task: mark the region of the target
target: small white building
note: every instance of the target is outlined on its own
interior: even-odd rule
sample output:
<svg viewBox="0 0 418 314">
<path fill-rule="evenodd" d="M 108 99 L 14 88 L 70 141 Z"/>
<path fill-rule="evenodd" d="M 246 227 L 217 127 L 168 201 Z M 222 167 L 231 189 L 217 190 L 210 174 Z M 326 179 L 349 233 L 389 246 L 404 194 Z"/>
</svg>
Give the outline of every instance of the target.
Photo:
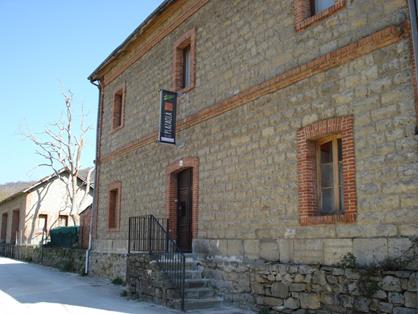
<svg viewBox="0 0 418 314">
<path fill-rule="evenodd" d="M 49 233 L 50 229 L 62 226 L 75 226 L 79 225 L 79 213 L 92 204 L 93 196 L 93 188 L 85 179 L 79 176 L 77 182 L 76 205 L 76 210 L 71 213 L 71 204 L 66 184 L 68 177 L 68 171 L 64 169 L 57 174 L 51 175 L 40 180 L 28 187 L 8 197 L 0 202 L 0 217 L 1 221 L 0 230 L 0 242 L 22 245 L 28 245 L 39 244 L 43 237 Z"/>
</svg>

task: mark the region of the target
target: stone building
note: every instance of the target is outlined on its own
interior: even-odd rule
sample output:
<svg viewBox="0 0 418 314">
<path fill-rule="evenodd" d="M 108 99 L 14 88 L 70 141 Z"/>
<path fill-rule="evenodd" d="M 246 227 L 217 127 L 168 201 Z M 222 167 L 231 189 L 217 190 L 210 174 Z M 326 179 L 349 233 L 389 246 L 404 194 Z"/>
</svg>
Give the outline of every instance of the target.
<svg viewBox="0 0 418 314">
<path fill-rule="evenodd" d="M 151 214 L 160 218 L 168 218 L 171 235 L 183 250 L 191 252 L 207 270 L 206 275 L 216 279 L 216 286 L 221 296 L 236 302 L 283 306 L 286 301 L 289 309 L 303 307 L 300 298 L 282 300 L 271 298 L 272 292 L 257 292 L 250 276 L 256 269 L 267 270 L 274 263 L 285 265 L 335 265 L 350 252 L 355 256 L 359 265 L 370 265 L 401 256 L 412 244 L 411 238 L 418 236 L 418 186 L 417 103 L 414 54 L 408 0 L 371 0 L 367 1 L 331 0 L 256 1 L 244 0 L 166 0 L 90 75 L 89 80 L 100 84 L 97 160 L 97 197 L 94 214 L 95 230 L 91 265 L 93 273 L 114 278 L 126 274 L 129 217 Z M 160 112 L 160 89 L 177 90 L 177 144 L 173 145 L 157 143 Z M 186 225 L 179 223 L 181 210 L 188 218 Z M 242 272 L 231 274 L 231 267 Z"/>
<path fill-rule="evenodd" d="M 50 229 L 62 226 L 79 226 L 79 212 L 92 204 L 93 198 L 93 188 L 87 189 L 85 178 L 79 177 L 78 182 L 78 190 L 76 198 L 78 211 L 72 214 L 66 187 L 66 183 L 59 179 L 57 174 L 53 174 L 38 181 L 18 192 L 8 197 L 0 202 L 0 216 L 1 220 L 0 231 L 0 242 L 21 245 L 35 245 L 41 243 L 42 237 L 47 235 Z M 59 174 L 65 181 L 68 175 L 65 170 L 61 170 Z"/>
</svg>

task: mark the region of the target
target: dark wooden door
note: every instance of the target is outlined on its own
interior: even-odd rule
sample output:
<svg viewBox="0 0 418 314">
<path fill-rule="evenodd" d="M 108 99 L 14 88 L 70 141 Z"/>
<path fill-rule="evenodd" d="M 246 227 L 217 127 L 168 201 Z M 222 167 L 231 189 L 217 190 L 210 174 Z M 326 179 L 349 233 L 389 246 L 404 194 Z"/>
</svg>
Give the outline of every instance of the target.
<svg viewBox="0 0 418 314">
<path fill-rule="evenodd" d="M 177 178 L 177 244 L 180 249 L 185 252 L 192 252 L 192 169 L 190 168 L 178 173 Z"/>
<path fill-rule="evenodd" d="M 19 230 L 20 217 L 20 213 L 19 210 L 15 210 L 13 211 L 12 220 L 12 227 L 11 232 L 12 230 L 11 237 L 11 243 L 15 243 L 15 242 L 17 238 L 17 234 Z"/>
<path fill-rule="evenodd" d="M 6 239 L 7 233 L 8 215 L 7 213 L 3 213 L 2 216 L 1 234 L 1 236 L 0 240 L 5 241 Z"/>
</svg>

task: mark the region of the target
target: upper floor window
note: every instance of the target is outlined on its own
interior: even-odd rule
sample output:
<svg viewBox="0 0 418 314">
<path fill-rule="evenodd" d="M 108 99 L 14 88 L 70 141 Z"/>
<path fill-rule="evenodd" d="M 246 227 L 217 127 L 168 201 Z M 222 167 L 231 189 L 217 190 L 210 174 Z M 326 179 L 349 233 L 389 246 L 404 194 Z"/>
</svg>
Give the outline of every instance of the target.
<svg viewBox="0 0 418 314">
<path fill-rule="evenodd" d="M 335 5 L 336 0 L 311 0 L 311 15 L 315 15 L 331 7 L 331 6 Z"/>
<path fill-rule="evenodd" d="M 121 88 L 115 92 L 113 99 L 112 114 L 112 131 L 117 130 L 123 127 L 124 117 L 124 90 L 125 89 Z"/>
<path fill-rule="evenodd" d="M 194 87 L 195 81 L 195 28 L 186 33 L 175 42 L 174 47 L 173 74 L 172 72 L 173 89 L 180 92 L 186 92 L 190 90 Z"/>
<path fill-rule="evenodd" d="M 182 88 L 186 88 L 190 87 L 190 69 L 191 65 L 190 64 L 191 60 L 190 55 L 190 46 L 188 46 L 184 48 L 182 52 L 183 54 L 183 65 L 182 84 Z"/>
<path fill-rule="evenodd" d="M 347 0 L 294 0 L 295 26 L 297 31 L 301 31 L 310 25 L 331 15 L 345 6 Z"/>
</svg>

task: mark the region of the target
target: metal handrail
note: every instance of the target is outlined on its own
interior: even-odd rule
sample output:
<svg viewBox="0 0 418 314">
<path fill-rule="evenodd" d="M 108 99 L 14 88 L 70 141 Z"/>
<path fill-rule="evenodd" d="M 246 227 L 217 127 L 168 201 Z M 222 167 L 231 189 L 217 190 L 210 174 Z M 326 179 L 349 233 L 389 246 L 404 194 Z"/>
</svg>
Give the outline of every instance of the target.
<svg viewBox="0 0 418 314">
<path fill-rule="evenodd" d="M 171 238 L 168 229 L 168 219 L 161 218 L 159 219 L 152 215 L 144 215 L 146 216 L 130 217 L 129 220 L 128 245 L 128 254 L 142 253 L 146 252 L 156 260 L 160 269 L 180 291 L 181 303 L 182 310 L 184 310 L 185 269 L 185 256 L 177 246 L 175 241 Z"/>
</svg>

